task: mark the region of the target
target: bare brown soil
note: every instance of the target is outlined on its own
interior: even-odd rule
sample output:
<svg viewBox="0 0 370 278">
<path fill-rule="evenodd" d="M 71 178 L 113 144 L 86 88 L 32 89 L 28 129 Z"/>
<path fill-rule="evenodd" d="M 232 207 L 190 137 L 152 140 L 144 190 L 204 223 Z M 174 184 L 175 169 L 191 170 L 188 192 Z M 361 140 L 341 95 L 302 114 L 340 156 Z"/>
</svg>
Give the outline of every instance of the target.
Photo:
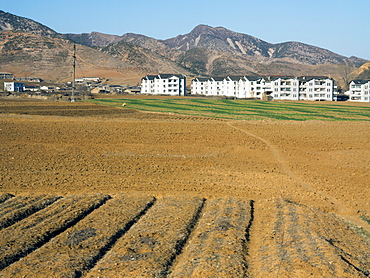
<svg viewBox="0 0 370 278">
<path fill-rule="evenodd" d="M 156 207 L 164 197 L 176 198 L 181 194 L 206 199 L 202 212 L 198 217 L 184 208 L 184 227 L 173 225 L 186 241 L 175 248 L 172 242 L 164 244 L 163 262 L 155 262 L 164 268 L 141 273 L 142 277 L 168 276 L 217 277 L 237 277 L 367 277 L 370 273 L 370 257 L 369 224 L 362 219 L 370 219 L 370 180 L 369 176 L 370 154 L 369 142 L 370 134 L 370 122 L 280 121 L 231 121 L 174 115 L 139 112 L 123 108 L 111 108 L 85 103 L 62 103 L 10 100 L 0 100 L 0 111 L 0 199 L 5 204 L 15 198 L 46 194 L 68 198 L 75 194 L 102 193 L 111 196 L 122 193 L 151 195 L 159 200 L 122 236 L 122 241 L 135 246 L 142 241 L 133 242 L 135 235 L 158 240 L 140 227 L 141 220 L 154 226 L 151 214 L 160 209 Z M 62 199 L 4 229 L 3 232 L 58 204 Z M 33 254 L 48 245 L 49 238 L 42 240 L 27 252 Z M 7 269 L 20 262 L 10 256 L 11 264 L 0 273 L 6 278 Z M 138 275 L 140 267 L 130 266 L 127 259 L 125 268 Z M 96 264 L 96 272 L 104 257 L 112 256 L 107 250 Z M 220 212 L 209 212 L 215 205 L 219 201 Z M 221 219 L 226 219 L 222 227 L 216 222 Z M 22 267 L 16 271 L 22 278 Z M 244 227 L 245 235 L 240 231 L 237 227 Z M 163 208 L 171 215 L 171 208 Z M 51 265 L 49 272 L 56 275 Z M 9 199 L 8 193 L 17 196 Z M 129 231 L 138 231 L 131 236 Z"/>
</svg>

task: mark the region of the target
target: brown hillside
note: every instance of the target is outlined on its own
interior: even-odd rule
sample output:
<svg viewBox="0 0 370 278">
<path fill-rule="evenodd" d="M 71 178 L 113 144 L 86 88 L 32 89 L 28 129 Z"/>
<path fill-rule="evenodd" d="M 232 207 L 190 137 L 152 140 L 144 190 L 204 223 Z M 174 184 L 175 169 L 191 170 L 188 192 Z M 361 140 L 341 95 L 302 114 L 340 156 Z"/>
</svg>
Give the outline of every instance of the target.
<svg viewBox="0 0 370 278">
<path fill-rule="evenodd" d="M 0 70 L 3 71 L 12 72 L 16 77 L 33 76 L 40 77 L 46 80 L 61 81 L 66 81 L 70 80 L 72 76 L 73 50 L 73 45 L 70 41 L 56 38 L 49 38 L 27 33 L 2 32 L 3 39 L 0 43 L 0 59 L 1 63 Z M 133 67 L 131 64 L 117 59 L 109 55 L 85 46 L 77 45 L 76 76 L 81 77 L 94 76 L 112 78 L 122 78 L 136 76 L 135 80 L 143 75 L 141 69 Z"/>
<path fill-rule="evenodd" d="M 351 75 L 352 79 L 361 79 L 365 80 L 370 79 L 370 61 L 364 64 L 360 67 L 352 72 Z"/>
</svg>

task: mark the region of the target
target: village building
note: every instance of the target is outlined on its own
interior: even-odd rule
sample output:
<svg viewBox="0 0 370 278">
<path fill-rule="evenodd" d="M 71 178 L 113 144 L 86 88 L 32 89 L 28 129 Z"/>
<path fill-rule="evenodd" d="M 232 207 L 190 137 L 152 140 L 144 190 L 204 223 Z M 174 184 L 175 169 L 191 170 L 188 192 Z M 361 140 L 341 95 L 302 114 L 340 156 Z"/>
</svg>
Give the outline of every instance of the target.
<svg viewBox="0 0 370 278">
<path fill-rule="evenodd" d="M 25 91 L 25 87 L 24 83 L 12 82 L 4 82 L 4 91 L 13 92 L 23 92 Z"/>
<path fill-rule="evenodd" d="M 131 86 L 127 88 L 123 91 L 123 93 L 128 94 L 137 94 L 141 93 L 141 87 L 139 86 Z"/>
<path fill-rule="evenodd" d="M 35 82 L 39 83 L 43 81 L 43 79 L 36 77 L 19 77 L 21 78 L 17 78 L 14 80 L 19 81 L 34 82 Z"/>
<path fill-rule="evenodd" d="M 40 87 L 40 89 L 41 91 L 49 93 L 53 93 L 59 91 L 60 89 L 60 87 L 48 86 L 44 86 L 46 85 Z"/>
<path fill-rule="evenodd" d="M 333 79 L 322 76 L 311 77 L 305 76 L 300 77 L 286 76 L 271 77 L 251 76 L 228 76 L 224 77 L 196 78 L 192 80 L 192 94 L 208 96 L 220 96 L 240 98 L 270 99 L 281 100 L 314 100 L 318 101 L 329 100 L 329 101 L 333 100 L 334 90 L 335 88 Z"/>
<path fill-rule="evenodd" d="M 25 91 L 36 92 L 40 90 L 40 86 L 30 85 L 25 85 Z"/>
<path fill-rule="evenodd" d="M 110 93 L 115 94 L 122 94 L 124 90 L 124 87 L 120 85 L 109 85 L 108 90 Z"/>
<path fill-rule="evenodd" d="M 141 83 L 141 93 L 144 94 L 161 95 L 184 96 L 186 93 L 186 76 L 179 74 L 159 74 L 157 75 L 148 75 L 142 78 Z"/>
<path fill-rule="evenodd" d="M 14 79 L 14 75 L 12 73 L 4 72 L 0 72 L 0 79 L 10 79 L 10 80 Z"/>
<path fill-rule="evenodd" d="M 349 96 L 349 101 L 366 102 L 370 102 L 370 80 L 352 80 L 349 85 L 349 90 L 347 93 Z"/>
<path fill-rule="evenodd" d="M 100 78 L 98 77 L 85 77 L 81 78 L 77 78 L 75 79 L 75 83 L 85 84 L 90 83 L 90 84 L 92 83 L 96 83 L 100 82 Z"/>
</svg>

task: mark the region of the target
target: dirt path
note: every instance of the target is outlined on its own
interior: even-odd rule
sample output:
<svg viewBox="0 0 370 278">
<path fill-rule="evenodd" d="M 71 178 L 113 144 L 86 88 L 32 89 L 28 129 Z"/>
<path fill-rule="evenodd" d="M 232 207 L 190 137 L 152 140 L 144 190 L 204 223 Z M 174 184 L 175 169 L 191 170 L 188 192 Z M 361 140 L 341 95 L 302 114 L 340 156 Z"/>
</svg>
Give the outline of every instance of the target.
<svg viewBox="0 0 370 278">
<path fill-rule="evenodd" d="M 255 138 L 259 140 L 265 144 L 271 152 L 273 156 L 279 164 L 283 172 L 293 180 L 298 183 L 301 187 L 309 191 L 314 192 L 322 197 L 335 206 L 338 211 L 340 216 L 351 222 L 364 229 L 370 233 L 370 228 L 366 222 L 359 218 L 351 216 L 356 213 L 354 213 L 353 209 L 347 207 L 341 202 L 332 196 L 328 195 L 321 191 L 315 188 L 310 184 L 306 182 L 299 177 L 299 175 L 292 171 L 289 166 L 287 161 L 283 157 L 277 146 L 273 144 L 266 139 L 256 135 L 247 130 L 235 126 L 236 122 L 227 122 L 226 124 L 232 128 L 240 131 L 251 137 Z M 279 197 L 284 198 L 282 191 Z"/>
</svg>

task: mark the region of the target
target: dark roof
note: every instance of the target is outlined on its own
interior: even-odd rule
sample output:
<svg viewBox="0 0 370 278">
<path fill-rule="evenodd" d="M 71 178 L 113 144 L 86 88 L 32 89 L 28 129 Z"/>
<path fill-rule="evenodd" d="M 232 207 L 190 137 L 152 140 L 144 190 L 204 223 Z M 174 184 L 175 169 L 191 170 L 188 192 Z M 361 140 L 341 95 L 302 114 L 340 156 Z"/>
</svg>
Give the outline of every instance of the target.
<svg viewBox="0 0 370 278">
<path fill-rule="evenodd" d="M 174 76 L 179 78 L 181 79 L 185 78 L 185 76 L 181 74 L 159 74 L 158 77 L 162 79 L 168 79 Z"/>
<path fill-rule="evenodd" d="M 319 80 L 326 79 L 330 79 L 329 77 L 325 76 L 301 76 L 297 78 L 301 81 L 309 81 L 315 79 Z"/>
<path fill-rule="evenodd" d="M 244 77 L 242 76 L 227 76 L 233 81 L 238 81 Z"/>
<path fill-rule="evenodd" d="M 210 77 L 216 81 L 222 81 L 227 77 Z"/>
<path fill-rule="evenodd" d="M 279 79 L 297 79 L 300 81 L 309 81 L 315 79 L 317 80 L 332 79 L 326 76 L 299 76 L 301 77 L 292 76 L 280 75 L 282 76 L 277 75 L 274 76 L 215 76 L 207 78 L 195 78 L 192 80 L 197 80 L 201 82 L 204 82 L 208 80 L 221 81 L 222 81 L 226 79 L 234 81 L 237 81 L 244 78 L 248 80 L 249 81 L 257 81 L 262 79 L 266 81 L 273 81 Z M 365 83 L 367 82 L 369 81 L 365 81 Z"/>
<path fill-rule="evenodd" d="M 146 80 L 163 79 L 168 79 L 174 76 L 179 78 L 180 79 L 185 79 L 186 77 L 185 75 L 179 74 L 160 74 L 156 75 L 148 75 L 142 78 L 142 80 Z"/>
<path fill-rule="evenodd" d="M 269 78 L 273 81 L 274 80 L 280 79 L 284 80 L 291 79 L 297 79 L 297 77 L 291 76 L 272 76 Z"/>
<path fill-rule="evenodd" d="M 256 81 L 263 78 L 264 77 L 258 76 L 245 76 L 246 79 L 250 81 Z"/>
<path fill-rule="evenodd" d="M 200 82 L 205 82 L 209 80 L 209 78 L 194 78 L 193 81 L 196 80 Z"/>
<path fill-rule="evenodd" d="M 154 80 L 157 75 L 148 75 L 142 78 L 143 81 L 143 79 Z"/>
<path fill-rule="evenodd" d="M 356 79 L 358 80 L 353 80 L 349 83 L 353 83 L 352 82 L 356 84 L 360 84 L 360 85 L 370 82 L 370 80 L 362 80 Z"/>
</svg>

